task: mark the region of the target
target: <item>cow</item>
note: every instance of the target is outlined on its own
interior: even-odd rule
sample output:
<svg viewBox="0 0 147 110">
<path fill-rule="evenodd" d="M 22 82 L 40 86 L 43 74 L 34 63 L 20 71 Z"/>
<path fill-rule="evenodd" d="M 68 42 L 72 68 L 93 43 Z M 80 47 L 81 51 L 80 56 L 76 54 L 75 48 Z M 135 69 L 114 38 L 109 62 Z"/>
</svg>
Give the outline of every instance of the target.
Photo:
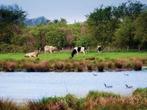
<svg viewBox="0 0 147 110">
<path fill-rule="evenodd" d="M 28 53 L 25 54 L 25 57 L 30 57 L 28 58 L 34 57 L 38 57 L 38 56 L 40 52 L 40 50 L 36 50 L 36 51 Z"/>
<path fill-rule="evenodd" d="M 45 54 L 46 52 L 53 53 L 55 51 L 57 51 L 57 47 L 47 45 L 45 47 L 44 45 L 44 50 Z"/>
<path fill-rule="evenodd" d="M 84 54 L 85 54 L 85 52 L 86 48 L 84 47 L 80 47 L 82 46 L 78 47 L 74 47 L 74 49 L 73 49 L 71 54 L 71 58 L 73 58 L 75 54 L 78 54 L 80 52 Z"/>
<path fill-rule="evenodd" d="M 97 52 L 101 52 L 102 50 L 102 46 L 98 45 L 97 48 Z"/>
</svg>

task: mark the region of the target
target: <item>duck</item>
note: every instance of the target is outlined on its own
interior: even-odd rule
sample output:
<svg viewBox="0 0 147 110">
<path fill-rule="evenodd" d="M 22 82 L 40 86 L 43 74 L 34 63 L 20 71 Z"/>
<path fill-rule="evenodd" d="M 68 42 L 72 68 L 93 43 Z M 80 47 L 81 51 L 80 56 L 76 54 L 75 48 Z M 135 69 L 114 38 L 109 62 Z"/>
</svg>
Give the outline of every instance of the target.
<svg viewBox="0 0 147 110">
<path fill-rule="evenodd" d="M 126 73 L 123 75 L 128 76 L 130 75 Z"/>
<path fill-rule="evenodd" d="M 134 87 L 132 86 L 128 86 L 130 85 L 125 84 L 126 88 L 130 88 L 129 89 Z"/>
<path fill-rule="evenodd" d="M 97 76 L 99 74 L 93 73 L 93 76 Z"/>
<path fill-rule="evenodd" d="M 105 88 L 112 88 L 114 86 L 110 86 L 105 83 L 104 84 Z"/>
</svg>

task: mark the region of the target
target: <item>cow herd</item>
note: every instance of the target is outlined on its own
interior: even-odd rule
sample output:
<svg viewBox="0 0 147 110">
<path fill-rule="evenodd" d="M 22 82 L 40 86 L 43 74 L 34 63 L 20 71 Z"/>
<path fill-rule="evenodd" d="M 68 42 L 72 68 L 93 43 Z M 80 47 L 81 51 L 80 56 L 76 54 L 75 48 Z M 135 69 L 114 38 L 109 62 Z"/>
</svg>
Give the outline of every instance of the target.
<svg viewBox="0 0 147 110">
<path fill-rule="evenodd" d="M 71 54 L 71 58 L 75 57 L 73 56 L 77 54 L 78 56 L 78 53 L 83 53 L 85 56 L 85 53 L 87 49 L 86 47 L 78 46 L 79 47 L 74 47 L 72 50 Z M 58 48 L 54 46 L 45 45 L 44 48 L 44 52 L 47 53 L 47 52 L 52 53 L 59 50 L 58 49 Z M 28 58 L 34 57 L 38 57 L 39 53 L 40 55 L 41 50 L 39 49 L 40 50 L 36 50 L 33 52 L 27 53 L 26 52 L 25 57 L 30 57 Z M 97 52 L 101 52 L 102 50 L 102 48 L 99 44 L 97 47 Z"/>
</svg>

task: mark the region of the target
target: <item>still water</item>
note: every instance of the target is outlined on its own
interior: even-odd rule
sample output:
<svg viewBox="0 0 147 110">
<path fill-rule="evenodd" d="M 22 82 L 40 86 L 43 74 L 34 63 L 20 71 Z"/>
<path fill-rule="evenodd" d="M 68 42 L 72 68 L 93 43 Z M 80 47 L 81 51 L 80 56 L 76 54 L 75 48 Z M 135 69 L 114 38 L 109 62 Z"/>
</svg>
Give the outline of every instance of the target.
<svg viewBox="0 0 147 110">
<path fill-rule="evenodd" d="M 54 73 L 56 72 L 44 73 L 34 73 L 20 72 L 8 73 L 4 72 L 0 72 L 0 98 L 6 99 L 7 98 L 19 101 L 31 99 L 39 99 L 43 97 L 58 96 L 64 96 L 69 93 L 73 94 L 80 97 L 84 96 L 90 91 L 100 91 L 111 92 L 122 95 L 131 95 L 133 91 L 137 88 L 146 88 L 147 86 L 147 70 L 143 70 L 144 71 L 133 71 L 113 72 L 105 72 L 101 73 L 97 72 L 84 72 L 80 73 L 70 72 L 62 72 Z M 107 86 L 112 86 L 112 88 L 105 87 L 104 84 L 105 82 Z M 132 86 L 132 88 L 128 88 L 124 85 L 127 84 L 128 86 Z"/>
</svg>

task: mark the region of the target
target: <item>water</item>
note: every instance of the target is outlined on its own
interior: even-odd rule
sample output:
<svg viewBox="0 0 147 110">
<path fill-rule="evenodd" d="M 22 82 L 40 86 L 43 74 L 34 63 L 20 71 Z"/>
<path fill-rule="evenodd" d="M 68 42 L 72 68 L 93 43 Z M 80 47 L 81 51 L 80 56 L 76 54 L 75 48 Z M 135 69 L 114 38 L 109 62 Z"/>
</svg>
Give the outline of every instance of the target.
<svg viewBox="0 0 147 110">
<path fill-rule="evenodd" d="M 43 97 L 58 96 L 64 96 L 69 93 L 73 94 L 80 97 L 84 96 L 90 91 L 100 91 L 111 92 L 122 95 L 131 95 L 133 91 L 137 88 L 146 88 L 147 86 L 147 70 L 143 71 L 135 72 L 137 71 L 114 72 L 106 72 L 102 73 L 96 72 L 90 72 L 76 73 L 72 72 L 68 73 L 67 72 L 57 73 L 53 72 L 49 73 L 31 73 L 23 72 L 11 73 L 1 72 L 0 75 L 0 97 L 5 99 L 7 98 L 12 99 L 16 101 L 19 101 L 31 99 L 39 99 Z M 108 86 L 114 86 L 111 88 L 106 88 L 104 85 L 105 82 Z M 125 84 L 128 84 L 129 86 L 133 86 L 133 88 L 126 88 Z"/>
</svg>

